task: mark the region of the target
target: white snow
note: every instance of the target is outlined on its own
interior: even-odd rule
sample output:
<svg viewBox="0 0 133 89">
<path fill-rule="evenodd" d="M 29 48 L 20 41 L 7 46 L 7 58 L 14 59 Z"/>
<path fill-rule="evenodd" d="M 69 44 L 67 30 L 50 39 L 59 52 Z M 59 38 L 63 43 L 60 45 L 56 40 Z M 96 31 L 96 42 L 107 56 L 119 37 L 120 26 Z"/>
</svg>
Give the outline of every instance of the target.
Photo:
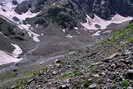
<svg viewBox="0 0 133 89">
<path fill-rule="evenodd" d="M 66 30 L 66 29 L 62 29 L 62 30 L 65 34 Z"/>
<path fill-rule="evenodd" d="M 14 0 L 0 0 L 0 4 L 1 2 L 7 4 L 5 3 L 10 3 Z M 25 0 L 15 0 L 19 3 L 20 3 L 24 1 L 27 1 Z"/>
<path fill-rule="evenodd" d="M 16 6 L 17 5 L 13 5 L 11 1 L 12 0 L 6 0 L 8 1 L 4 3 L 2 7 L 0 4 L 0 14 L 8 18 L 13 21 L 13 19 L 11 18 L 16 17 L 21 21 L 25 20 L 26 18 L 30 18 L 34 17 L 39 14 L 39 12 L 37 13 L 33 13 L 29 10 L 25 13 L 24 13 L 21 15 L 15 12 L 14 10 Z M 25 0 L 19 0 L 21 1 L 18 0 L 20 2 Z M 5 11 L 3 11 L 4 8 Z"/>
<path fill-rule="evenodd" d="M 119 24 L 123 22 L 124 22 L 128 21 L 133 20 L 133 17 L 124 17 L 118 14 L 117 14 L 112 18 L 111 22 L 112 20 L 112 23 Z"/>
<path fill-rule="evenodd" d="M 118 24 L 128 21 L 133 20 L 133 18 L 131 17 L 124 17 L 118 14 L 117 13 L 114 17 L 113 16 L 111 20 L 105 20 L 101 18 L 96 15 L 94 15 L 94 18 L 92 18 L 87 15 L 87 19 L 86 17 L 87 22 L 85 23 L 81 23 L 82 26 L 89 30 L 95 30 L 102 29 L 106 29 L 108 25 L 109 26 L 111 23 Z M 97 28 L 96 25 L 99 25 L 100 27 L 101 28 Z"/>
<path fill-rule="evenodd" d="M 24 1 L 27 1 L 25 0 L 15 0 L 19 3 L 20 3 Z M 6 0 L 8 1 L 10 0 Z"/>
<path fill-rule="evenodd" d="M 35 42 L 40 42 L 40 41 L 39 37 L 40 35 L 32 31 L 33 27 L 32 29 L 31 25 L 27 24 L 28 25 L 21 24 L 17 26 L 21 29 L 25 29 L 28 33 L 30 37 L 32 37 Z"/>
<path fill-rule="evenodd" d="M 92 35 L 94 36 L 99 36 L 101 32 L 102 31 L 97 31 L 97 32 Z"/>
<path fill-rule="evenodd" d="M 74 37 L 70 34 L 66 34 L 68 35 L 65 37 L 69 38 L 73 38 Z"/>
<path fill-rule="evenodd" d="M 78 30 L 78 27 L 74 27 L 75 30 Z"/>
<path fill-rule="evenodd" d="M 38 37 L 41 35 L 34 33 L 36 32 L 32 32 L 30 28 L 32 28 L 31 25 L 25 25 L 21 22 L 27 18 L 31 18 L 34 17 L 39 14 L 39 12 L 37 13 L 31 13 L 31 11 L 30 10 L 25 13 L 21 15 L 17 14 L 14 10 L 14 9 L 16 6 L 12 4 L 12 1 L 11 3 L 12 0 L 2 0 L 4 1 L 3 4 L 5 6 L 0 6 L 0 15 L 1 15 L 16 23 L 17 25 L 18 23 L 18 27 L 22 28 L 20 29 L 26 29 L 24 30 L 28 31 L 29 35 L 33 38 L 34 41 L 39 42 L 40 41 Z M 17 17 L 20 21 L 19 22 L 15 22 L 13 19 L 13 17 Z M 25 0 L 18 0 L 19 4 L 20 3 Z M 4 8 L 5 11 L 3 11 Z"/>
<path fill-rule="evenodd" d="M 0 65 L 5 64 L 11 63 L 15 63 L 21 61 L 23 59 L 21 58 L 19 59 L 14 57 L 7 53 L 1 50 L 0 51 Z"/>
<path fill-rule="evenodd" d="M 44 36 L 44 33 L 41 33 L 41 36 Z"/>
<path fill-rule="evenodd" d="M 15 48 L 15 50 L 13 52 L 13 56 L 17 58 L 18 56 L 19 58 L 19 55 L 23 53 L 22 49 L 16 44 L 12 44 Z"/>
</svg>

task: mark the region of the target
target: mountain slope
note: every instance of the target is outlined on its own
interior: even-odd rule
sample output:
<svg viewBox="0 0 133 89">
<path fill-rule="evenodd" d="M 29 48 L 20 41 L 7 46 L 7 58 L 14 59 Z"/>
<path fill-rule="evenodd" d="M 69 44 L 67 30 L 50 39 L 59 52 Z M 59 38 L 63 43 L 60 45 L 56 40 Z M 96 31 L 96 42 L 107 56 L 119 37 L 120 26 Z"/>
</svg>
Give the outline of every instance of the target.
<svg viewBox="0 0 133 89">
<path fill-rule="evenodd" d="M 0 88 L 3 89 L 104 89 L 132 89 L 133 85 L 133 60 L 132 62 L 133 54 L 133 30 L 133 26 L 132 22 L 133 18 L 133 0 L 0 0 Z"/>
<path fill-rule="evenodd" d="M 96 44 L 90 47 L 86 47 L 81 49 L 76 50 L 71 54 L 66 54 L 64 57 L 56 58 L 56 60 L 46 65 L 47 64 L 44 64 L 38 65 L 30 68 L 33 70 L 26 69 L 24 70 L 25 67 L 22 67 L 21 70 L 17 70 L 17 69 L 12 72 L 13 71 L 8 72 L 12 74 L 11 76 L 7 75 L 5 76 L 1 74 L 1 79 L 5 80 L 5 82 L 3 82 L 3 87 L 5 88 L 7 87 L 13 89 L 65 89 L 104 89 L 102 88 L 109 89 L 132 89 L 133 85 L 133 79 L 132 74 L 133 74 L 132 70 L 133 66 L 133 59 L 132 61 L 133 54 L 132 56 L 133 50 L 133 43 L 132 45 L 133 39 L 133 23 L 132 23 L 128 26 L 117 30 L 113 32 L 112 33 L 105 41 L 105 39 L 99 43 Z M 11 80 L 7 81 L 6 80 L 7 78 Z M 10 82 L 13 80 L 14 78 L 14 82 Z M 129 34 L 131 35 L 126 35 Z M 2 77 L 4 76 L 5 78 Z"/>
<path fill-rule="evenodd" d="M 129 21 L 133 19 L 132 17 L 133 3 L 131 0 L 116 0 L 118 1 L 110 0 L 1 0 L 0 3 L 0 32 L 3 34 L 1 38 L 2 39 L 4 38 L 3 42 L 9 46 L 9 47 L 6 48 L 2 46 L 0 49 L 5 52 L 9 52 L 10 54 L 15 53 L 15 57 L 20 57 L 24 60 L 21 60 L 18 64 L 21 65 L 41 63 L 43 63 L 50 60 L 47 58 L 51 57 L 61 55 L 69 51 L 79 48 L 79 49 L 85 46 L 92 45 L 94 45 L 98 40 L 102 39 L 108 35 L 112 30 L 120 28 L 127 25 Z M 14 51 L 13 48 L 21 51 L 18 54 L 18 51 Z M 15 64 L 16 67 L 18 65 L 16 64 Z M 9 39 L 6 41 L 4 40 Z"/>
</svg>

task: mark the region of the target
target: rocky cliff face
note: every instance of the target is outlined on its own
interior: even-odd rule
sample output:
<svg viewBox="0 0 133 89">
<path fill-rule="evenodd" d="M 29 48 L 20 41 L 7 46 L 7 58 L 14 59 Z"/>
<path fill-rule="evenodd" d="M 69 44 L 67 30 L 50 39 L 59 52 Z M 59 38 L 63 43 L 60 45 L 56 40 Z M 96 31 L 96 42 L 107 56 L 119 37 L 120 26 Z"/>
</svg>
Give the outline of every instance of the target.
<svg viewBox="0 0 133 89">
<path fill-rule="evenodd" d="M 103 19 L 110 20 L 114 15 L 119 14 L 126 17 L 129 16 L 133 16 L 133 1 L 131 0 L 110 0 L 18 0 L 10 0 L 14 6 L 15 9 L 14 10 L 17 14 L 21 15 L 26 13 L 29 11 L 31 11 L 31 13 L 39 13 L 38 15 L 30 19 L 27 16 L 26 21 L 24 18 L 23 20 L 25 24 L 30 24 L 34 25 L 39 24 L 46 26 L 48 26 L 49 23 L 52 22 L 56 23 L 63 28 L 73 29 L 74 27 L 78 25 L 79 27 L 79 23 L 84 22 L 86 22 L 86 15 L 90 16 L 92 18 L 96 15 L 102 18 Z M 15 19 L 16 20 L 20 20 L 18 19 L 14 17 Z M 0 4 L 4 6 L 4 4 L 2 3 Z M 4 0 L 2 1 L 6 1 L 8 0 Z M 4 8 L 3 11 L 4 9 L 6 13 L 6 11 Z"/>
<path fill-rule="evenodd" d="M 16 9 L 16 11 L 21 12 L 21 13 L 26 12 L 27 9 L 28 11 L 28 8 L 31 8 L 31 11 L 34 12 L 38 12 L 44 8 L 46 8 L 54 3 L 62 4 L 62 6 L 66 7 L 74 11 L 77 10 L 79 10 L 82 14 L 86 14 L 91 15 L 96 14 L 101 17 L 107 19 L 113 15 L 117 13 L 118 13 L 125 16 L 133 16 L 133 1 L 131 0 L 116 0 L 118 1 L 110 0 L 28 0 L 30 1 L 26 0 L 28 1 L 22 1 L 24 2 L 20 3 Z M 23 11 L 21 11 L 22 9 L 23 7 Z"/>
<path fill-rule="evenodd" d="M 54 48 L 56 48 L 56 50 L 54 51 L 57 51 L 57 46 L 59 42 L 64 42 L 64 44 L 60 43 L 59 46 L 60 48 L 61 46 L 63 51 L 66 46 L 67 49 L 78 44 L 78 45 L 82 43 L 83 42 L 88 42 L 86 41 L 89 37 L 90 33 L 88 34 L 87 32 L 83 32 L 85 26 L 85 30 L 86 30 L 90 29 L 95 31 L 90 34 L 97 33 L 95 35 L 99 34 L 103 29 L 103 33 L 109 24 L 119 24 L 121 21 L 118 20 L 128 21 L 123 19 L 126 19 L 124 18 L 129 16 L 133 17 L 133 1 L 129 0 L 0 0 L 0 19 L 0 31 L 1 32 L 12 41 L 17 44 L 22 48 L 24 52 L 32 52 L 29 50 L 33 49 L 37 50 L 36 55 L 44 54 L 44 50 L 46 53 L 46 49 L 50 47 L 52 48 L 51 54 L 52 53 Z M 77 40 L 77 42 L 73 39 L 75 43 L 74 43 L 67 39 L 67 37 L 69 38 L 73 38 L 73 34 Z M 14 23 L 13 28 L 11 24 L 11 23 Z M 7 19 L 3 21 L 3 17 Z M 16 28 L 18 29 L 14 29 L 14 27 Z"/>
<path fill-rule="evenodd" d="M 21 14 L 26 12 L 30 9 L 32 13 L 40 12 L 41 10 L 41 12 L 38 16 L 34 18 L 34 21 L 32 18 L 32 23 L 38 24 L 37 23 L 41 24 L 45 24 L 47 26 L 46 24 L 50 22 L 48 21 L 56 22 L 56 23 L 64 28 L 73 29 L 73 27 L 74 27 L 81 22 L 85 22 L 86 16 L 87 15 L 93 18 L 94 16 L 95 15 L 96 15 L 104 19 L 109 20 L 116 14 L 119 14 L 123 16 L 133 16 L 133 1 L 129 0 L 93 0 L 26 0 L 19 4 L 18 5 L 15 10 L 17 13 Z M 28 20 L 29 22 L 29 19 Z M 30 23 L 31 25 L 31 22 Z"/>
</svg>

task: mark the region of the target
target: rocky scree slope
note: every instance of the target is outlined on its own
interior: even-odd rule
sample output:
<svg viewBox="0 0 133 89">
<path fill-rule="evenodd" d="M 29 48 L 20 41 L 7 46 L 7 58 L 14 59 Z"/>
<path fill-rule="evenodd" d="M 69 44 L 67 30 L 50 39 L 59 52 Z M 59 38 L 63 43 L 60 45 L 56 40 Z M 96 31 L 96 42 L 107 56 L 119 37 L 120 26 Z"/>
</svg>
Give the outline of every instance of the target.
<svg viewBox="0 0 133 89">
<path fill-rule="evenodd" d="M 67 56 L 60 58 L 53 62 L 47 65 L 40 65 L 42 66 L 40 70 L 35 71 L 31 71 L 30 75 L 32 76 L 27 78 L 22 78 L 13 82 L 8 82 L 8 85 L 5 84 L 4 88 L 7 87 L 10 89 L 132 89 L 133 87 L 133 75 L 132 77 L 133 71 L 133 59 L 132 61 L 133 53 L 133 43 L 132 45 L 133 39 L 133 24 L 131 23 L 126 27 L 112 32 L 111 36 L 105 40 L 99 42 L 95 45 L 91 47 L 84 48 L 79 50 L 75 50 L 74 54 L 69 55 L 65 55 Z M 19 70 L 16 70 L 13 72 L 19 74 Z"/>
</svg>

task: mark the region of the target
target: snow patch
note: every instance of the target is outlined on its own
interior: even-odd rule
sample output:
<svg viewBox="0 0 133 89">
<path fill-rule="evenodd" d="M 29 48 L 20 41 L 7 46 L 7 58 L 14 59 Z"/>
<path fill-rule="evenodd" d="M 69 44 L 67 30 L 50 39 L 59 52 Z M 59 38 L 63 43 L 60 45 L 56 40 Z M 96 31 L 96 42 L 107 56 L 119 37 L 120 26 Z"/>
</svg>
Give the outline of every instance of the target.
<svg viewBox="0 0 133 89">
<path fill-rule="evenodd" d="M 15 48 L 15 50 L 13 52 L 13 56 L 17 58 L 18 56 L 19 58 L 19 55 L 23 53 L 22 49 L 16 44 L 12 44 Z"/>
<path fill-rule="evenodd" d="M 44 36 L 44 33 L 41 33 L 41 36 Z"/>
<path fill-rule="evenodd" d="M 35 42 L 40 42 L 39 35 L 40 37 L 40 35 L 30 30 L 34 29 L 30 26 L 32 25 L 26 24 L 27 25 L 22 24 L 17 26 L 21 29 L 25 29 L 28 33 L 30 37 L 32 37 Z"/>
<path fill-rule="evenodd" d="M 119 24 L 123 22 L 124 22 L 128 21 L 133 20 L 133 18 L 131 17 L 124 17 L 118 14 L 117 14 L 112 18 L 111 22 L 112 20 L 112 23 Z"/>
<path fill-rule="evenodd" d="M 0 51 L 0 65 L 11 63 L 16 63 L 22 60 L 22 58 L 18 59 L 20 58 L 16 58 L 5 52 L 1 50 Z"/>
<path fill-rule="evenodd" d="M 8 2 L 12 2 L 14 0 L 0 0 L 7 3 Z M 19 3 L 20 3 L 24 1 L 27 1 L 25 0 L 15 0 Z"/>
<path fill-rule="evenodd" d="M 74 27 L 75 30 L 78 30 L 78 27 Z"/>
<path fill-rule="evenodd" d="M 66 30 L 66 29 L 62 29 L 62 30 L 65 34 Z"/>
<path fill-rule="evenodd" d="M 4 5 L 6 6 L 0 6 L 0 14 L 8 18 L 13 21 L 14 21 L 13 18 L 13 17 L 17 17 L 20 21 L 20 23 L 23 23 L 21 22 L 27 18 L 31 18 L 36 16 L 36 14 L 37 16 L 39 12 L 37 13 L 33 13 L 29 10 L 25 13 L 24 13 L 21 15 L 15 12 L 14 10 L 16 6 L 15 5 L 11 5 L 11 3 L 7 3 L 7 4 Z"/>
<path fill-rule="evenodd" d="M 97 32 L 92 35 L 94 36 L 99 36 L 101 32 L 102 31 L 97 31 Z"/>
<path fill-rule="evenodd" d="M 114 17 L 113 16 L 111 20 L 105 20 L 101 18 L 96 15 L 94 15 L 94 18 L 91 18 L 91 17 L 87 15 L 87 19 L 86 17 L 87 22 L 85 23 L 81 23 L 82 26 L 89 30 L 95 30 L 102 29 L 106 29 L 107 27 L 108 26 L 113 23 L 115 24 L 119 24 L 127 21 L 133 20 L 133 18 L 131 17 L 124 17 L 118 14 L 117 13 Z M 97 24 L 99 27 L 99 28 L 96 26 Z"/>
<path fill-rule="evenodd" d="M 73 36 L 69 34 L 65 37 L 69 38 L 73 38 Z"/>
</svg>

